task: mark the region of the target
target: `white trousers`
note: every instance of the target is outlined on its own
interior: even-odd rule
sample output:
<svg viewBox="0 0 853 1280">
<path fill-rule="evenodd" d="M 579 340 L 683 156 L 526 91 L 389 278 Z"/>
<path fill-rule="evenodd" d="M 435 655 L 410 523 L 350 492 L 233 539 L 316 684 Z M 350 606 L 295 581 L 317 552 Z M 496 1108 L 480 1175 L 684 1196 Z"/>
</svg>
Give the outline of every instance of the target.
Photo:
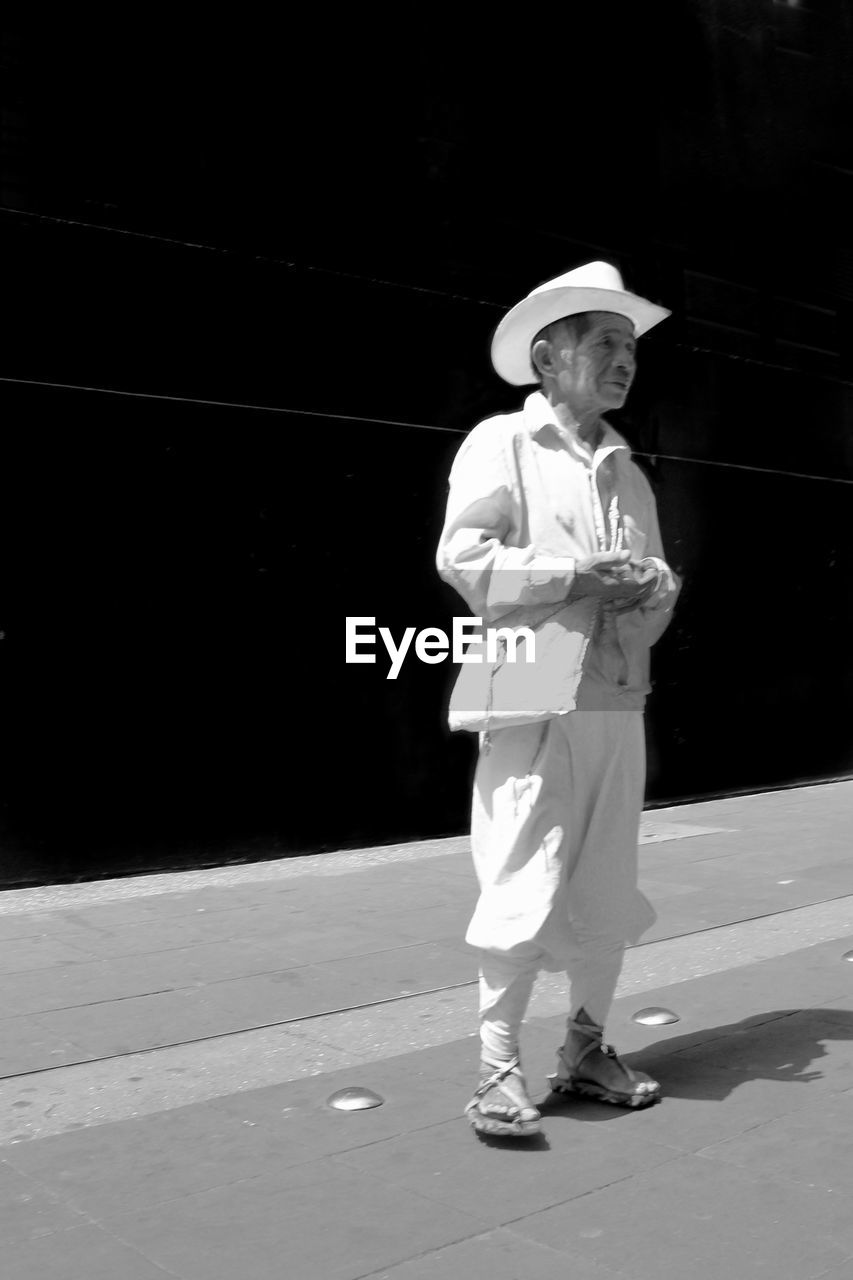
<svg viewBox="0 0 853 1280">
<path fill-rule="evenodd" d="M 536 977 L 541 967 L 536 957 L 520 960 L 483 951 L 479 971 L 480 1031 L 483 1060 L 496 1065 L 516 1057 L 519 1052 L 519 1033 Z M 605 935 L 592 935 L 584 939 L 566 972 L 570 988 L 569 1017 L 576 1018 L 582 1008 L 595 1023 L 603 1026 L 609 1012 L 623 963 L 624 944 Z"/>
<path fill-rule="evenodd" d="M 654 922 L 655 913 L 637 886 L 637 840 L 645 787 L 645 749 L 641 711 L 576 711 L 541 723 L 492 731 L 490 745 L 482 744 L 475 778 L 471 844 L 481 893 L 465 939 L 480 951 L 480 1011 L 484 1056 L 506 1059 L 517 1052 L 518 1033 L 538 970 L 566 971 L 570 981 L 572 1017 L 583 1008 L 593 1020 L 603 1026 L 618 982 L 626 942 L 635 941 Z"/>
</svg>

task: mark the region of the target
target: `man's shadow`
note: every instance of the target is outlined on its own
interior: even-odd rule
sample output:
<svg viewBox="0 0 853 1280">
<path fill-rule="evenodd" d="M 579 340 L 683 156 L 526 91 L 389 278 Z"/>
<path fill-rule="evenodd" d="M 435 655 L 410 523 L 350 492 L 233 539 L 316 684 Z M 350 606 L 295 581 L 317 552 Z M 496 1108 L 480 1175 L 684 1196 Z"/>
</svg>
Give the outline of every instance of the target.
<svg viewBox="0 0 853 1280">
<path fill-rule="evenodd" d="M 619 1054 L 625 1064 L 644 1072 L 660 1081 L 663 1106 L 668 1097 L 722 1102 L 744 1082 L 759 1080 L 794 1082 L 807 1085 L 824 1077 L 819 1061 L 827 1055 L 826 1043 L 839 1040 L 853 1041 L 853 1011 L 828 1008 L 802 1008 L 770 1011 L 733 1023 L 676 1036 L 669 1036 L 636 1051 Z M 550 1092 L 535 1102 L 544 1116 L 562 1114 L 589 1121 L 616 1119 L 632 1114 L 632 1109 L 597 1102 L 593 1100 Z M 849 1076 L 839 1088 L 853 1086 L 853 1059 Z"/>
</svg>

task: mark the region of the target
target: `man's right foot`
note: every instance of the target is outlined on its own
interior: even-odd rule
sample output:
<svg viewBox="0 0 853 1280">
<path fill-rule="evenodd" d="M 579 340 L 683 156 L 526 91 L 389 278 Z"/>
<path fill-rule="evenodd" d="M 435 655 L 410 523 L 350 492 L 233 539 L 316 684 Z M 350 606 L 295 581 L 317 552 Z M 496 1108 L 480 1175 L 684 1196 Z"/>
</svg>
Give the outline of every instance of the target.
<svg viewBox="0 0 853 1280">
<path fill-rule="evenodd" d="M 530 1100 L 517 1057 L 509 1062 L 500 1064 L 481 1062 L 481 1083 L 465 1110 L 472 1125 L 477 1132 L 504 1137 L 523 1137 L 534 1136 L 540 1132 L 540 1113 Z"/>
</svg>

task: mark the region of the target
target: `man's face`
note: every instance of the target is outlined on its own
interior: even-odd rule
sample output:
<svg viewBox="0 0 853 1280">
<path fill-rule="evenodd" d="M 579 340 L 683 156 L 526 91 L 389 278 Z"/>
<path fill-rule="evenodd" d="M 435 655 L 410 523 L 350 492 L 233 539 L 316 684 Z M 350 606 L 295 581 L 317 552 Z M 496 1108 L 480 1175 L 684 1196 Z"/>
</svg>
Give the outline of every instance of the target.
<svg viewBox="0 0 853 1280">
<path fill-rule="evenodd" d="M 624 406 L 636 372 L 636 342 L 632 323 L 626 317 L 608 312 L 589 313 L 590 327 L 577 345 L 568 335 L 564 345 L 558 336 L 555 345 L 560 354 L 561 371 L 558 378 L 561 387 L 577 405 L 603 413 Z"/>
</svg>

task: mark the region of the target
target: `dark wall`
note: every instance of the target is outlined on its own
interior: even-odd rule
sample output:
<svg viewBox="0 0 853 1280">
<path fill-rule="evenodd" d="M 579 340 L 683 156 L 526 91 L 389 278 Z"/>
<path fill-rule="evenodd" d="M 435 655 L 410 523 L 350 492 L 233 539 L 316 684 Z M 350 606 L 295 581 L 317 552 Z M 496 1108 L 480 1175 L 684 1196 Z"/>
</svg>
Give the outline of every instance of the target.
<svg viewBox="0 0 853 1280">
<path fill-rule="evenodd" d="M 396 683 L 384 679 L 387 667 L 344 664 L 344 617 L 363 614 L 392 629 L 448 625 L 459 604 L 432 569 L 448 468 L 466 430 L 488 413 L 517 407 L 522 396 L 490 373 L 487 342 L 504 309 L 539 281 L 595 256 L 617 261 L 631 286 L 675 310 L 642 344 L 640 377 L 619 425 L 654 483 L 668 555 L 686 579 L 677 619 L 656 652 L 656 688 L 647 718 L 652 801 L 842 775 L 853 771 L 849 506 L 853 476 L 853 179 L 849 148 L 851 19 L 844 6 L 657 5 L 610 38 L 606 63 L 567 55 L 562 75 L 493 27 L 424 32 L 393 57 L 362 30 L 217 31 L 9 30 L 4 47 L 7 130 L 2 153 L 0 356 L 0 614 L 2 882 L 12 884 L 393 841 L 465 830 L 473 743 L 443 728 L 451 669 L 407 660 Z M 575 49 L 602 35 L 574 26 Z"/>
</svg>

